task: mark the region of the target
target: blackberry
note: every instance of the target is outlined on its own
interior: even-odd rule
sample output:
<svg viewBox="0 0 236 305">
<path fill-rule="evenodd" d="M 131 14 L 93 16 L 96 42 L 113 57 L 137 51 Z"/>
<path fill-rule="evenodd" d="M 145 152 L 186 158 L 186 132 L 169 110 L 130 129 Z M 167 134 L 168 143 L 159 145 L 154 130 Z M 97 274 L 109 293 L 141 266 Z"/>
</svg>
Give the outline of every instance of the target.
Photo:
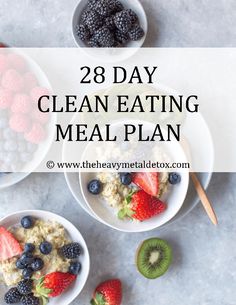
<svg viewBox="0 0 236 305">
<path fill-rule="evenodd" d="M 94 6 L 94 10 L 100 15 L 104 17 L 110 16 L 114 10 L 115 8 L 115 1 L 113 0 L 100 0 L 96 2 Z"/>
<path fill-rule="evenodd" d="M 40 299 L 36 297 L 32 294 L 25 296 L 22 297 L 21 301 L 23 305 L 40 305 Z"/>
<path fill-rule="evenodd" d="M 115 35 L 115 40 L 120 44 L 124 44 L 128 42 L 129 38 L 128 34 L 126 33 L 124 33 L 118 30 L 117 29 L 114 35 Z"/>
<path fill-rule="evenodd" d="M 85 23 L 88 16 L 90 12 L 91 11 L 86 10 L 82 12 L 84 13 L 81 14 L 80 20 L 80 23 L 84 24 Z"/>
<path fill-rule="evenodd" d="M 31 280 L 23 280 L 19 282 L 17 286 L 17 288 L 20 294 L 25 295 L 29 295 L 32 291 L 33 285 L 33 281 Z"/>
<path fill-rule="evenodd" d="M 131 40 L 136 41 L 140 39 L 144 36 L 144 32 L 142 28 L 138 25 L 136 25 L 136 27 L 135 25 L 129 33 L 129 36 Z"/>
<path fill-rule="evenodd" d="M 95 37 L 100 47 L 113 47 L 115 42 L 114 37 L 114 36 L 111 31 L 110 31 L 108 27 L 104 26 L 103 27 L 96 31 L 95 33 Z"/>
<path fill-rule="evenodd" d="M 85 23 L 85 24 L 89 30 L 92 35 L 96 30 L 102 26 L 102 20 L 101 16 L 98 15 L 95 11 L 91 11 L 88 15 L 86 20 Z"/>
<path fill-rule="evenodd" d="M 115 5 L 114 12 L 115 13 L 122 11 L 124 8 L 123 4 L 119 1 L 115 1 Z"/>
<path fill-rule="evenodd" d="M 88 0 L 88 8 L 90 9 L 94 9 L 94 7 L 99 0 Z"/>
<path fill-rule="evenodd" d="M 76 29 L 76 33 L 80 39 L 80 40 L 85 41 L 89 39 L 90 35 L 90 33 L 86 26 L 83 24 L 79 24 L 81 25 L 77 25 Z"/>
<path fill-rule="evenodd" d="M 114 20 L 115 26 L 116 24 L 117 29 L 124 33 L 126 33 L 131 29 L 132 25 L 131 18 L 129 14 L 126 10 L 119 12 L 115 15 Z"/>
<path fill-rule="evenodd" d="M 60 253 L 66 258 L 69 259 L 73 259 L 78 258 L 81 253 L 81 248 L 79 244 L 77 243 L 71 243 L 69 244 L 68 244 L 64 246 L 60 249 Z"/>
<path fill-rule="evenodd" d="M 97 40 L 95 36 L 91 37 L 91 38 L 88 42 L 88 46 L 94 48 L 100 47 L 99 46 L 99 45 Z"/>
<path fill-rule="evenodd" d="M 135 12 L 131 9 L 128 9 L 126 10 L 129 15 L 131 19 L 132 24 L 134 24 L 138 21 L 138 17 Z"/>
<path fill-rule="evenodd" d="M 105 20 L 105 24 L 110 30 L 114 30 L 115 29 L 114 18 L 113 16 L 109 16 L 111 17 L 107 17 Z"/>
<path fill-rule="evenodd" d="M 22 297 L 17 288 L 12 288 L 5 294 L 4 299 L 7 304 L 14 304 L 20 302 L 21 298 Z"/>
</svg>

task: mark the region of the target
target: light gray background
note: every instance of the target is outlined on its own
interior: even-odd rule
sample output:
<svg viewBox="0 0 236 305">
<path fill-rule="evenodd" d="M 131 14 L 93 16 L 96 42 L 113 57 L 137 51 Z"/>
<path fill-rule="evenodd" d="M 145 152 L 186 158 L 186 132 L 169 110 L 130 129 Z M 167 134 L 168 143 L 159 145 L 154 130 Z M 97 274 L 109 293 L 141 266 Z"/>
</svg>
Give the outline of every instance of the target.
<svg viewBox="0 0 236 305">
<path fill-rule="evenodd" d="M 236 217 L 235 201 L 236 197 L 236 174 L 214 174 L 212 181 L 208 190 L 208 194 L 213 203 L 219 219 L 219 225 L 216 229 L 209 221 L 200 204 L 185 218 L 164 230 L 157 230 L 149 233 L 132 235 L 120 233 L 108 228 L 92 219 L 83 211 L 72 197 L 62 174 L 32 174 L 22 182 L 10 188 L 0 191 L 0 216 L 22 209 L 42 209 L 49 210 L 64 216 L 78 227 L 88 243 L 92 259 L 91 272 L 89 279 L 83 292 L 73 304 L 89 304 L 90 297 L 94 288 L 99 281 L 108 277 L 120 277 L 124 284 L 124 305 L 151 305 L 155 304 L 164 305 L 235 305 L 236 277 L 236 249 L 235 245 Z M 174 47 L 227 47 L 236 46 L 236 0 L 230 0 L 158 0 L 142 0 L 150 22 L 150 30 L 145 46 Z M 71 17 L 78 0 L 0 0 L 0 40 L 12 46 L 19 47 L 74 47 L 74 42 L 71 33 Z M 167 239 L 173 245 L 174 255 L 174 261 L 168 273 L 160 279 L 150 281 L 143 278 L 136 272 L 134 261 L 135 250 L 142 239 L 156 236 Z"/>
</svg>

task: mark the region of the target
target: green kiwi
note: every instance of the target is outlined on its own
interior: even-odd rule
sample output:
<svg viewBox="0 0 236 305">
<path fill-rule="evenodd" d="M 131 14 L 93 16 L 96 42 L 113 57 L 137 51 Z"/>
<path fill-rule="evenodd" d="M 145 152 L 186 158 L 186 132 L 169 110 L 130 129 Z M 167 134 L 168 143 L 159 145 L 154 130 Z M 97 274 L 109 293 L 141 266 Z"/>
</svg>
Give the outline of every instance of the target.
<svg viewBox="0 0 236 305">
<path fill-rule="evenodd" d="M 166 241 L 156 238 L 150 238 L 152 239 L 145 240 L 140 246 L 137 252 L 136 260 L 136 264 L 139 271 L 143 276 L 149 279 L 154 279 L 159 277 L 163 275 L 168 269 L 171 263 L 172 259 L 172 249 Z"/>
</svg>

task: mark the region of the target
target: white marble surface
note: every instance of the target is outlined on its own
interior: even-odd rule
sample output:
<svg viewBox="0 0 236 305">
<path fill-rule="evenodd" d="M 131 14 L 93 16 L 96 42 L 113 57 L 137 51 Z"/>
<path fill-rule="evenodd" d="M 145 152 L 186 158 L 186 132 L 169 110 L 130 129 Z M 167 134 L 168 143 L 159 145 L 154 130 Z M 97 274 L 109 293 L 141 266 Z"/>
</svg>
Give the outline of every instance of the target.
<svg viewBox="0 0 236 305">
<path fill-rule="evenodd" d="M 102 279 L 115 276 L 121 278 L 124 284 L 124 300 L 123 304 L 128 305 L 165 305 L 169 304 L 180 305 L 235 305 L 236 273 L 236 249 L 234 245 L 236 226 L 236 174 L 214 174 L 208 192 L 219 218 L 219 225 L 216 229 L 209 221 L 200 204 L 184 219 L 162 230 L 158 230 L 148 233 L 131 235 L 117 232 L 108 228 L 92 219 L 83 211 L 72 197 L 62 174 L 32 174 L 23 181 L 15 186 L 0 191 L 0 217 L 20 209 L 43 209 L 52 211 L 64 216 L 78 227 L 88 243 L 92 260 L 91 273 L 84 291 L 72 305 L 88 304 L 94 287 Z M 157 0 L 142 0 L 149 17 L 150 31 L 145 46 L 190 47 L 228 47 L 236 45 L 236 0 L 219 1 L 207 0 Z M 73 47 L 74 43 L 71 34 L 71 15 L 78 0 L 37 0 L 0 0 L 0 40 L 17 47 Z M 150 281 L 143 278 L 136 271 L 134 263 L 134 252 L 141 240 L 152 236 L 158 236 L 166 239 L 172 244 L 174 252 L 174 262 L 168 273 L 158 280 Z"/>
</svg>

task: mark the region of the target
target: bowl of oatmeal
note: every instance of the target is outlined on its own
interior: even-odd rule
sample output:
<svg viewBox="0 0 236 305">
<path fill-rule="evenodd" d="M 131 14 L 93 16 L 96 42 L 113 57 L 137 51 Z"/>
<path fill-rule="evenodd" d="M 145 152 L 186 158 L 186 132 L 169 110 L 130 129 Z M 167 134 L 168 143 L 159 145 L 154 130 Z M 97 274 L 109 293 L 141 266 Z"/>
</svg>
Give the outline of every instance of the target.
<svg viewBox="0 0 236 305">
<path fill-rule="evenodd" d="M 38 280 L 50 274 L 61 273 L 74 277 L 72 283 L 63 293 L 56 297 L 49 297 L 49 304 L 70 304 L 81 292 L 87 280 L 90 267 L 90 262 L 89 253 L 85 242 L 79 231 L 66 219 L 58 215 L 45 211 L 35 211 L 23 211 L 12 214 L 0 220 L 0 229 L 2 234 L 6 234 L 5 239 L 9 238 L 8 245 L 13 243 L 14 247 L 11 246 L 7 251 L 3 251 L 3 238 L 0 238 L 0 292 L 3 297 L 11 288 L 16 287 L 25 277 L 23 276 L 25 269 L 32 269 L 36 259 L 44 263 L 36 269 L 30 278 L 34 283 L 32 292 L 35 296 L 40 298 L 36 288 Z M 25 253 L 31 253 L 26 249 L 27 245 L 33 245 L 34 249 L 32 252 L 33 257 L 32 264 L 30 261 L 31 267 L 28 266 L 24 269 L 19 266 L 25 258 Z M 69 251 L 75 251 L 78 246 L 79 248 L 78 258 L 68 257 L 68 248 L 70 246 Z M 27 218 L 33 220 L 33 224 L 28 229 L 22 225 L 22 220 L 25 219 L 25 225 L 27 225 Z M 75 277 L 75 271 L 70 268 L 76 264 L 81 266 L 80 271 L 77 272 Z M 31 259 L 31 255 L 27 254 L 27 259 Z"/>
</svg>

